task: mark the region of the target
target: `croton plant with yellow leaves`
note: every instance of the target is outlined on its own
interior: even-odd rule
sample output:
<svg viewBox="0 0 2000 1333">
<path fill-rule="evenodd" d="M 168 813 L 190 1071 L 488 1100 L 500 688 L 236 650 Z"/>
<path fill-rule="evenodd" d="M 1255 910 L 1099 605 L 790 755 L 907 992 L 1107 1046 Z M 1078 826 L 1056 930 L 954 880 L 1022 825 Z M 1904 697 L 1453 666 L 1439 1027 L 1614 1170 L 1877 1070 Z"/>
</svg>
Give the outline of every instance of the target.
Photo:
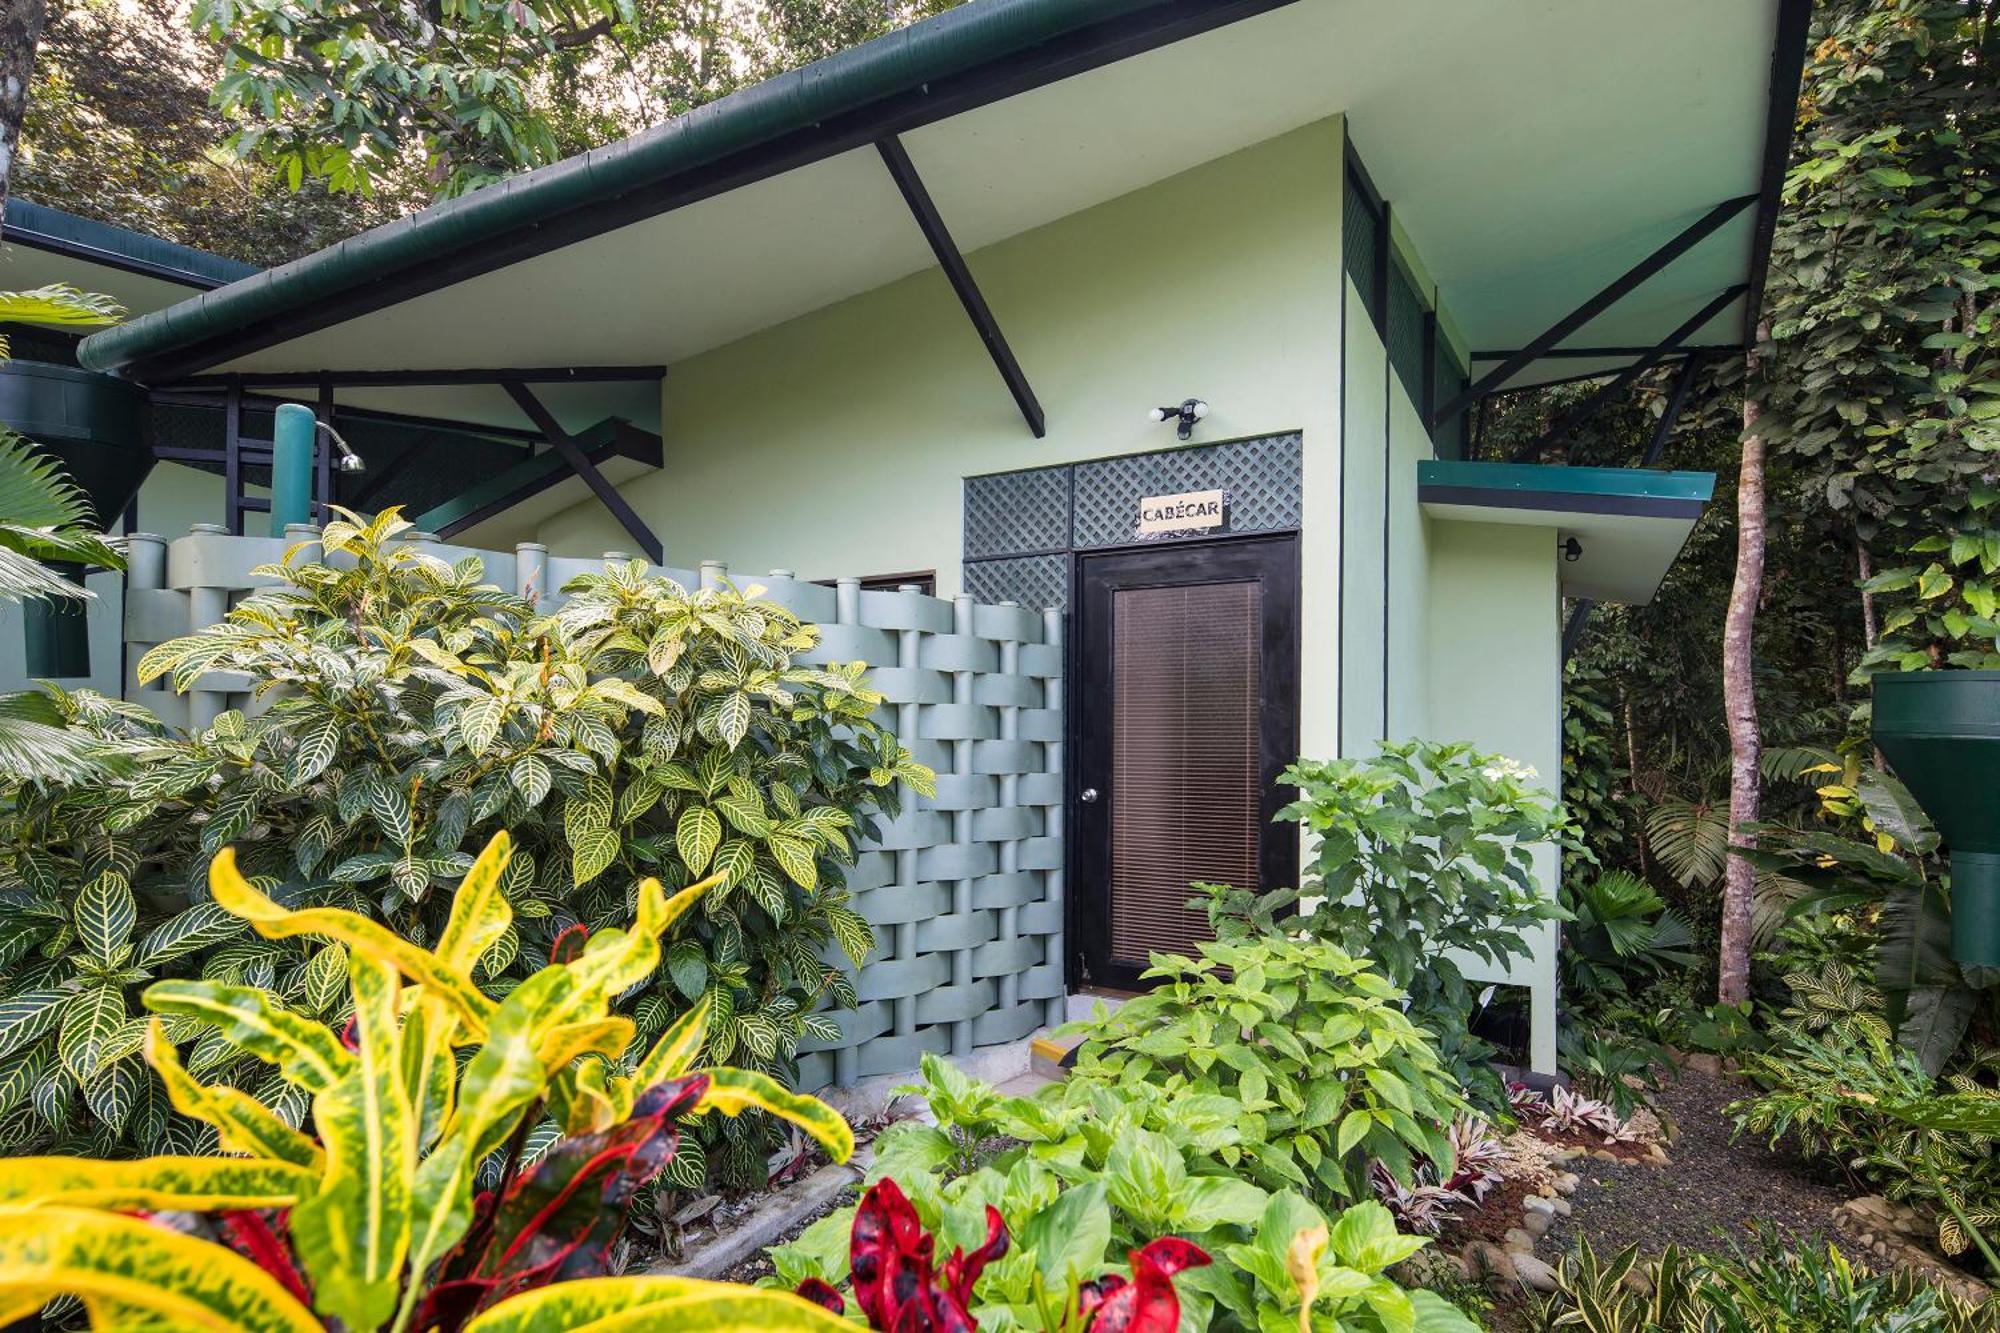
<svg viewBox="0 0 2000 1333">
<path fill-rule="evenodd" d="M 180 1113 L 212 1125 L 227 1156 L 102 1160 L 48 1156 L 0 1160 L 0 1326 L 68 1292 L 81 1300 L 95 1329 L 497 1333 L 631 1329 L 840 1329 L 841 1320 L 789 1294 L 672 1277 L 603 1277 L 630 1195 L 672 1160 L 678 1119 L 758 1108 L 800 1125 L 840 1161 L 853 1149 L 852 1131 L 833 1109 L 750 1070 L 693 1067 L 707 1010 L 698 1005 L 632 1065 L 633 1022 L 610 1012 L 612 998 L 650 976 L 662 961 L 662 937 L 720 877 L 668 896 L 656 879 L 640 883 L 632 928 L 602 931 L 496 1000 L 472 984 L 473 968 L 506 932 L 512 914 L 500 887 L 511 843 L 497 834 L 462 880 L 436 948 L 425 950 L 371 920 L 339 908 L 286 909 L 247 882 L 225 850 L 209 869 L 213 899 L 266 937 L 312 936 L 347 947 L 353 1019 L 342 1032 L 286 1009 L 264 990 L 209 981 L 160 981 L 144 994 L 149 1009 L 204 1025 L 311 1096 L 313 1135 L 293 1128 L 248 1094 L 190 1076 L 155 1018 L 145 1053 Z M 522 1162 L 527 1130 L 548 1115 L 565 1134 L 538 1162 Z M 475 1173 L 496 1154 L 503 1164 L 500 1188 L 475 1194 Z"/>
</svg>

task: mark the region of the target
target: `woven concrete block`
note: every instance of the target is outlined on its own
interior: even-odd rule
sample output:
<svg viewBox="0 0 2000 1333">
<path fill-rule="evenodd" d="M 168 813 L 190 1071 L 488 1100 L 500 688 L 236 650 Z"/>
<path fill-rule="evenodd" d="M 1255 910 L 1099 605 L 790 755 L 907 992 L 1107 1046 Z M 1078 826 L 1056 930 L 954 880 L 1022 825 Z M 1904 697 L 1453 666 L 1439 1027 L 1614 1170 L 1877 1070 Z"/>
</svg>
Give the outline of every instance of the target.
<svg viewBox="0 0 2000 1333">
<path fill-rule="evenodd" d="M 903 591 L 864 590 L 854 578 L 822 586 L 785 571 L 737 576 L 715 561 L 693 568 L 648 566 L 690 590 L 732 585 L 766 598 L 821 628 L 821 644 L 805 661 L 863 661 L 884 700 L 876 718 L 938 776 L 935 799 L 909 796 L 899 816 L 881 819 L 846 876 L 854 908 L 877 929 L 877 946 L 853 977 L 858 1007 L 830 1013 L 840 1036 L 801 1052 L 798 1075 L 805 1088 L 912 1070 L 923 1052 L 968 1053 L 979 1045 L 1014 1041 L 1063 1018 L 1063 651 L 1060 614 Z M 126 619 L 132 661 L 153 645 L 212 623 L 261 584 L 249 571 L 315 534 L 302 525 L 281 538 L 235 537 L 206 526 L 176 540 L 134 535 Z M 476 555 L 486 578 L 549 612 L 560 605 L 566 582 L 631 557 L 615 551 L 594 559 L 552 556 L 540 543 L 523 543 L 510 553 L 472 550 L 413 532 L 406 539 L 416 550 L 449 564 Z M 127 682 L 128 693 L 179 726 L 202 727 L 225 709 L 250 706 L 246 679 L 212 671 L 185 697 Z M 822 954 L 833 967 L 849 964 L 830 944 Z"/>
</svg>

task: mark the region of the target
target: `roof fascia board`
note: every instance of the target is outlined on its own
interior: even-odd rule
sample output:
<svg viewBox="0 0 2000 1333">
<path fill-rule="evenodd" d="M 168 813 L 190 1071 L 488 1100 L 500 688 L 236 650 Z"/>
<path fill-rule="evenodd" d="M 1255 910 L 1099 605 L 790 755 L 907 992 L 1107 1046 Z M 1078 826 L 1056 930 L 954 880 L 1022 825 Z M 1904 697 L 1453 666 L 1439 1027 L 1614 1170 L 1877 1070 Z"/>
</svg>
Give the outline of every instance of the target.
<svg viewBox="0 0 2000 1333">
<path fill-rule="evenodd" d="M 651 216 L 709 198 L 968 110 L 1296 2 L 1292 0 L 989 0 L 955 9 L 736 93 L 618 143 L 527 173 L 340 242 L 328 249 L 93 336 L 79 350 L 85 365 L 142 379 L 179 378 Z"/>
<path fill-rule="evenodd" d="M 8 244 L 17 244 L 79 261 L 207 291 L 258 273 L 258 267 L 122 227 L 73 214 L 18 197 L 9 199 L 0 237 Z"/>
</svg>

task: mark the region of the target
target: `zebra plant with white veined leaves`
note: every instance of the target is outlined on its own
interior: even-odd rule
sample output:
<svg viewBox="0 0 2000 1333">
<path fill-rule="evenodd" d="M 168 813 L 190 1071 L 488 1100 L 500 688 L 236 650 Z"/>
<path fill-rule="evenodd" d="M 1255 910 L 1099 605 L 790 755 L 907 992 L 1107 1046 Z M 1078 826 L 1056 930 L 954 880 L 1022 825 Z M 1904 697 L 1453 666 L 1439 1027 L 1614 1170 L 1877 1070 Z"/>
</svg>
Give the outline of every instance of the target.
<svg viewBox="0 0 2000 1333">
<path fill-rule="evenodd" d="M 151 862 L 187 866 L 233 843 L 246 873 L 303 889 L 319 902 L 368 914 L 418 942 L 437 938 L 448 888 L 492 830 L 508 827 L 520 841 L 503 886 L 514 909 L 514 929 L 480 966 L 494 985 L 509 985 L 567 929 L 619 920 L 630 877 L 655 873 L 672 888 L 717 871 L 724 877 L 657 976 L 622 1003 L 650 1036 L 692 1002 L 709 1009 L 709 1056 L 786 1076 L 800 1041 L 835 1035 L 822 1006 L 852 1004 L 849 980 L 826 956 L 836 948 L 857 966 L 874 944 L 872 930 L 849 905 L 844 873 L 877 815 L 896 813 L 904 786 L 929 794 L 932 777 L 871 717 L 881 703 L 857 665 L 803 664 L 818 632 L 781 607 L 730 587 L 691 590 L 625 563 L 574 581 L 562 606 L 548 616 L 486 581 L 476 558 L 447 563 L 402 538 L 410 527 L 390 509 L 367 521 L 348 513 L 259 573 L 273 581 L 215 625 L 151 649 L 138 672 L 186 688 L 212 669 L 244 673 L 267 706 L 254 716 L 228 711 L 200 734 L 136 745 L 136 772 L 122 784 L 139 822 L 186 855 L 149 852 Z M 757 1184 L 773 1145 L 761 1127 L 723 1143 L 725 1179 Z M 676 1177 L 691 1185 L 701 1157 L 693 1144 L 677 1158 Z"/>
<path fill-rule="evenodd" d="M 201 1082 L 182 1066 L 159 1018 L 144 1032 L 145 1054 L 181 1114 L 208 1125 L 229 1155 L 108 1161 L 63 1156 L 0 1161 L 0 1323 L 25 1318 L 59 1295 L 80 1299 L 94 1327 L 500 1333 L 597 1329 L 842 1329 L 841 1321 L 790 1295 L 677 1278 L 604 1278 L 632 1194 L 673 1158 L 678 1120 L 761 1108 L 809 1131 L 838 1162 L 853 1150 L 852 1131 L 834 1110 L 749 1070 L 695 1067 L 707 1010 L 695 1006 L 648 1047 L 610 1002 L 661 964 L 661 939 L 721 882 L 713 875 L 669 897 L 657 879 L 638 885 L 633 925 L 598 932 L 571 960 L 539 969 L 499 1000 L 473 983 L 476 964 L 504 938 L 513 916 L 502 886 L 511 847 L 499 833 L 463 878 L 434 949 L 424 949 L 354 912 L 284 908 L 242 877 L 227 851 L 210 867 L 214 901 L 268 938 L 318 937 L 344 946 L 351 1021 L 345 1033 L 296 1012 L 257 988 L 198 981 L 159 982 L 145 997 L 155 1012 L 208 1028 L 312 1098 L 314 1135 L 302 1133 L 235 1088 Z M 524 1151 L 528 1131 L 547 1116 L 565 1135 L 532 1162 Z M 499 1188 L 474 1192 L 482 1163 L 500 1162 Z"/>
</svg>

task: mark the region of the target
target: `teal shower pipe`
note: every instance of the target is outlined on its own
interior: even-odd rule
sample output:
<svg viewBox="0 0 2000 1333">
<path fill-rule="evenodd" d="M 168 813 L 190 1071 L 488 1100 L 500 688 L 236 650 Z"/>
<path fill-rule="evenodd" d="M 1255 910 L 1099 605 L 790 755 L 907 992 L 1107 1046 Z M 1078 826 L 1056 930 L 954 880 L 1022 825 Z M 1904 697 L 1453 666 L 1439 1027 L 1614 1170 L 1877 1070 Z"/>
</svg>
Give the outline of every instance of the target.
<svg viewBox="0 0 2000 1333">
<path fill-rule="evenodd" d="M 312 522 L 312 483 L 317 427 L 317 419 L 312 409 L 300 404 L 286 403 L 276 409 L 273 437 L 270 517 L 270 536 L 284 537 L 287 525 Z"/>
</svg>

